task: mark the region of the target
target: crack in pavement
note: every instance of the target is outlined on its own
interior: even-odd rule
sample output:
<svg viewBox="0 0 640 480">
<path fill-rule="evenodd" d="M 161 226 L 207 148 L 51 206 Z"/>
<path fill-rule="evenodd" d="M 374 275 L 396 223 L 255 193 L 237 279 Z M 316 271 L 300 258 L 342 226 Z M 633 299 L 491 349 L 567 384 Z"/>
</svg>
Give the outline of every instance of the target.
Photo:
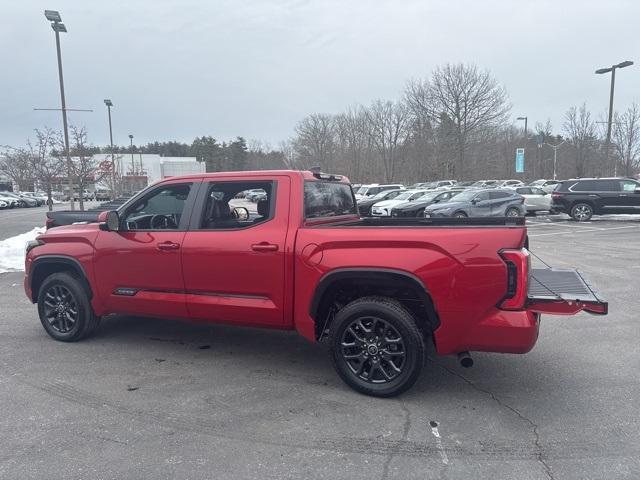
<svg viewBox="0 0 640 480">
<path fill-rule="evenodd" d="M 402 442 L 407 440 L 411 424 L 411 419 L 410 412 L 404 401 L 399 401 L 401 409 L 405 412 L 405 420 L 403 426 Z M 389 454 L 385 460 L 383 467 L 383 471 L 382 475 L 381 480 L 385 480 L 388 478 L 390 465 L 392 461 L 399 452 L 399 449 L 396 448 Z"/>
<path fill-rule="evenodd" d="M 475 390 L 488 395 L 497 403 L 504 408 L 508 409 L 531 427 L 534 438 L 534 444 L 536 451 L 536 458 L 543 468 L 546 475 L 549 480 L 554 480 L 552 470 L 543 457 L 544 453 L 542 445 L 540 443 L 540 438 L 538 430 L 538 425 L 515 408 L 507 404 L 489 390 L 483 389 L 463 375 L 456 372 L 443 365 L 438 363 L 433 358 L 429 358 L 436 366 L 461 379 Z"/>
</svg>

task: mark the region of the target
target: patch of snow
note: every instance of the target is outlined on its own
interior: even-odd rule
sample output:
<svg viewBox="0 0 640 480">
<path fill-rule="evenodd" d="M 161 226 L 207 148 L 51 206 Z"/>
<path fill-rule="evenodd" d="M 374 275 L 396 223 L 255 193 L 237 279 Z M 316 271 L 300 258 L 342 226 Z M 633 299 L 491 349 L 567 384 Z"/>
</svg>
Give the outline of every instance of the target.
<svg viewBox="0 0 640 480">
<path fill-rule="evenodd" d="M 28 232 L 0 241 L 0 273 L 19 271 L 24 271 L 25 251 L 25 243 L 34 239 L 45 231 L 45 227 L 36 227 Z"/>
</svg>

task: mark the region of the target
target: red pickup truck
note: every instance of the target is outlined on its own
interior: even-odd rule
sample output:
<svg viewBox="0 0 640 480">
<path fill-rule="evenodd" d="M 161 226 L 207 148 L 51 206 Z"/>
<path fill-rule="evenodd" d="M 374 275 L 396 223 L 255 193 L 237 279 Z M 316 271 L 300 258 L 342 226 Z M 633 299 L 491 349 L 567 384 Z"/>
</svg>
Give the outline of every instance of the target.
<svg viewBox="0 0 640 480">
<path fill-rule="evenodd" d="M 464 367 L 473 364 L 468 351 L 525 353 L 537 342 L 540 313 L 571 315 L 583 310 L 606 315 L 607 306 L 575 270 L 531 269 L 524 218 L 484 219 L 390 219 L 360 219 L 350 184 L 345 177 L 312 171 L 268 171 L 204 174 L 166 179 L 145 189 L 116 210 L 100 213 L 97 222 L 54 227 L 27 245 L 25 292 L 37 306 L 42 324 L 49 335 L 59 341 L 78 341 L 95 330 L 102 316 L 116 313 L 297 331 L 311 341 L 329 340 L 332 359 L 339 376 L 355 390 L 374 396 L 393 396 L 406 390 L 417 380 L 425 360 L 425 343 L 432 340 L 439 355 L 458 354 Z M 255 205 L 241 198 L 248 189 L 265 191 Z"/>
</svg>

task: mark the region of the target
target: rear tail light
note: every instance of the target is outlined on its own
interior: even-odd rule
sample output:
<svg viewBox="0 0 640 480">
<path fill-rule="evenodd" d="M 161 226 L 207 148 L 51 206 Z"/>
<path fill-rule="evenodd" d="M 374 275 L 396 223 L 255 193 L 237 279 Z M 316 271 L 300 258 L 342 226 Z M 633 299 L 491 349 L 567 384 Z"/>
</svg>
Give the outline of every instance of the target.
<svg viewBox="0 0 640 480">
<path fill-rule="evenodd" d="M 505 262 L 507 269 L 507 290 L 505 295 L 499 304 L 499 308 L 506 310 L 521 310 L 526 306 L 528 287 L 530 263 L 530 255 L 527 249 L 523 248 L 521 249 L 510 249 L 500 251 L 500 255 Z"/>
<path fill-rule="evenodd" d="M 551 197 L 553 199 L 558 199 L 563 197 L 565 195 L 559 192 L 554 192 L 556 191 L 552 192 Z"/>
</svg>

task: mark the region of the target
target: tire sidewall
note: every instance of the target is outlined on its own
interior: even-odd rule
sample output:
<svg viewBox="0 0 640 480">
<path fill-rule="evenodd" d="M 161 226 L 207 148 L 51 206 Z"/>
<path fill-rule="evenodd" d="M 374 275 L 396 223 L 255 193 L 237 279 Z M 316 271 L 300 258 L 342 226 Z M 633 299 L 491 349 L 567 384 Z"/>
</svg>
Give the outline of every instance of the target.
<svg viewBox="0 0 640 480">
<path fill-rule="evenodd" d="M 403 309 L 404 315 L 398 315 L 395 309 L 387 308 L 384 303 L 372 302 L 364 302 L 356 305 L 348 306 L 338 313 L 335 320 L 331 340 L 331 354 L 334 365 L 339 375 L 346 383 L 357 391 L 370 395 L 381 397 L 390 397 L 400 394 L 412 386 L 417 379 L 422 368 L 425 356 L 424 349 L 424 344 L 415 324 L 413 331 L 406 322 L 414 322 L 413 317 Z M 399 377 L 388 383 L 380 384 L 373 384 L 359 378 L 352 372 L 341 354 L 341 343 L 343 334 L 347 327 L 356 319 L 365 316 L 379 317 L 390 323 L 402 337 L 407 353 L 403 370 Z"/>
<path fill-rule="evenodd" d="M 94 317 L 87 293 L 79 281 L 74 277 L 67 273 L 55 273 L 46 278 L 39 289 L 37 303 L 40 320 L 45 330 L 50 336 L 56 340 L 66 342 L 70 342 L 78 340 L 85 336 L 90 331 L 94 321 Z M 62 333 L 55 330 L 47 320 L 44 311 L 44 298 L 47 291 L 52 287 L 57 285 L 63 286 L 70 291 L 78 307 L 78 319 L 72 329 L 68 332 Z"/>
</svg>

